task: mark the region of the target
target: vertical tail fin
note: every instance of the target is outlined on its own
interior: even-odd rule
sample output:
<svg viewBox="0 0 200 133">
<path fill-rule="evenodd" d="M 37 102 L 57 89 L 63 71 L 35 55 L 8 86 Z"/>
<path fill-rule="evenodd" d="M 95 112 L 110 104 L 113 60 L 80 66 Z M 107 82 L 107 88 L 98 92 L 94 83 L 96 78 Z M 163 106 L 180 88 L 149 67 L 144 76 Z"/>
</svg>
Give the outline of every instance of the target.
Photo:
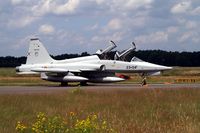
<svg viewBox="0 0 200 133">
<path fill-rule="evenodd" d="M 26 64 L 37 64 L 50 63 L 54 61 L 54 59 L 52 59 L 46 49 L 43 45 L 38 38 L 35 38 L 30 40 L 29 49 L 28 53 L 27 58 Z"/>
</svg>

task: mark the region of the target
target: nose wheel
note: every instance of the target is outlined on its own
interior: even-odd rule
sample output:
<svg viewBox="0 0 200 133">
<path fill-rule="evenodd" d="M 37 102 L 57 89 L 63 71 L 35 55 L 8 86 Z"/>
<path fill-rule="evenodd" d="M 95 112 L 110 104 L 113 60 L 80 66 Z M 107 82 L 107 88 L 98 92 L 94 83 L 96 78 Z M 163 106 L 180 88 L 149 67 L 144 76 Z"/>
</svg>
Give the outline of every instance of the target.
<svg viewBox="0 0 200 133">
<path fill-rule="evenodd" d="M 143 86 L 147 85 L 147 82 L 146 77 L 143 77 L 141 85 Z"/>
</svg>

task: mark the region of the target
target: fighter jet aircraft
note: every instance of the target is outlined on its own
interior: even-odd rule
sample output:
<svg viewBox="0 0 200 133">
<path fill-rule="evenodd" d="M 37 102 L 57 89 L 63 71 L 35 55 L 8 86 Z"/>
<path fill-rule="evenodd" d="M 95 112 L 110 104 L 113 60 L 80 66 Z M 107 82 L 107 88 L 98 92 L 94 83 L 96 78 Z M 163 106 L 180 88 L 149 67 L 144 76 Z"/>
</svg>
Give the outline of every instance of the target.
<svg viewBox="0 0 200 133">
<path fill-rule="evenodd" d="M 41 42 L 38 38 L 30 39 L 30 43 L 27 57 L 26 64 L 22 64 L 21 66 L 16 67 L 17 74 L 41 74 L 41 79 L 54 82 L 60 82 L 62 86 L 66 86 L 70 82 L 80 82 L 82 86 L 87 84 L 87 82 L 100 83 L 106 83 L 124 81 L 125 79 L 116 76 L 115 73 L 140 73 L 143 78 L 143 85 L 146 83 L 145 76 L 157 74 L 161 71 L 168 70 L 172 69 L 172 68 L 143 61 L 135 57 L 129 62 L 121 60 L 114 60 L 102 59 L 98 56 L 113 49 L 117 46 L 115 44 L 113 41 L 111 46 L 102 52 L 103 51 L 98 51 L 96 55 L 94 55 L 83 57 L 79 57 L 70 59 L 60 60 L 56 60 L 51 57 Z M 121 57 L 128 54 L 124 53 L 121 54 L 117 53 L 117 58 Z M 128 49 L 127 52 L 130 53 L 130 49 Z M 133 50 L 136 48 L 130 48 Z"/>
</svg>

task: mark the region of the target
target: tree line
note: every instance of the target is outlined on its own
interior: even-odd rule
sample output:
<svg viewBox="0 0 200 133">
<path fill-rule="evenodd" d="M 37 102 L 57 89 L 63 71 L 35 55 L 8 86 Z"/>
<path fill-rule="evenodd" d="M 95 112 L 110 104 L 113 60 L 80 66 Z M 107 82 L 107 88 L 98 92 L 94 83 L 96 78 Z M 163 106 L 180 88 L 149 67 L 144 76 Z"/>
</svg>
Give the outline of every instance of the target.
<svg viewBox="0 0 200 133">
<path fill-rule="evenodd" d="M 135 51 L 129 54 L 126 58 L 127 61 L 130 61 L 134 56 L 141 59 L 142 60 L 153 63 L 162 65 L 171 66 L 176 66 L 195 67 L 200 66 L 200 52 L 171 52 L 159 50 L 138 50 L 140 51 Z M 25 64 L 26 60 L 26 57 L 17 57 L 8 56 L 4 57 L 0 57 L 0 67 L 14 67 L 22 65 L 20 64 Z M 78 57 L 86 56 L 91 55 L 86 52 L 84 52 L 80 54 L 65 54 L 54 56 L 52 56 L 53 58 L 58 60 L 67 59 Z M 109 59 L 113 59 L 114 57 L 115 51 L 107 54 L 107 56 Z"/>
</svg>

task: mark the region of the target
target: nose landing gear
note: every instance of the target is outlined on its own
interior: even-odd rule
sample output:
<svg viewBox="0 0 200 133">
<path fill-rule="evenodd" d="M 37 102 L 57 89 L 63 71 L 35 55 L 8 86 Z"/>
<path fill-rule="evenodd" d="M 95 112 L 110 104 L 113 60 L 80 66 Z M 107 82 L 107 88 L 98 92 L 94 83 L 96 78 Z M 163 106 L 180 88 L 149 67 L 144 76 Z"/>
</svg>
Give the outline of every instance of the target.
<svg viewBox="0 0 200 133">
<path fill-rule="evenodd" d="M 141 84 L 143 86 L 147 85 L 147 83 L 146 76 L 143 76 L 145 77 L 141 77 L 143 78 Z"/>
<path fill-rule="evenodd" d="M 146 86 L 147 84 L 147 77 L 146 79 L 147 75 L 144 73 L 142 73 L 141 76 L 142 79 L 141 86 Z"/>
</svg>

